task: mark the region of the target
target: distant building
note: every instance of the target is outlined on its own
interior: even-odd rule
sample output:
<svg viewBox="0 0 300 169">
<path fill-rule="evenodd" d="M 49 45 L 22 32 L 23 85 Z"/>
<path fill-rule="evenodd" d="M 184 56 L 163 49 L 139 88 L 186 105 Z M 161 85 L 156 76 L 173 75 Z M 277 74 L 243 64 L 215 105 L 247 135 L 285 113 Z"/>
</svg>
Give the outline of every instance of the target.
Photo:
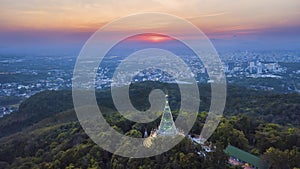
<svg viewBox="0 0 300 169">
<path fill-rule="evenodd" d="M 269 63 L 265 64 L 266 69 L 269 71 L 273 72 L 278 68 L 278 64 L 276 63 Z"/>
<path fill-rule="evenodd" d="M 229 66 L 226 64 L 224 64 L 223 67 L 224 72 L 227 73 L 229 72 Z"/>
<path fill-rule="evenodd" d="M 257 65 L 257 74 L 262 74 L 263 67 L 262 66 L 261 62 L 258 62 Z"/>
<path fill-rule="evenodd" d="M 205 140 L 201 139 L 201 136 L 196 134 L 192 134 L 188 136 L 190 137 L 189 138 L 194 142 L 199 144 L 204 145 L 204 141 Z"/>
<path fill-rule="evenodd" d="M 228 145 L 224 151 L 230 156 L 229 163 L 233 165 L 239 165 L 243 167 L 245 169 L 268 169 L 268 164 L 262 160 L 258 157 L 254 155 L 240 149 L 236 147 L 229 145 Z"/>
<path fill-rule="evenodd" d="M 148 137 L 148 133 L 146 129 L 145 128 L 144 134 L 144 138 L 147 138 Z"/>
<path fill-rule="evenodd" d="M 252 74 L 256 67 L 255 65 L 255 61 L 254 63 L 253 61 L 249 63 L 249 70 L 251 74 Z"/>
<path fill-rule="evenodd" d="M 189 138 L 195 143 L 200 144 L 202 148 L 205 152 L 201 151 L 197 153 L 200 155 L 206 156 L 206 153 L 214 152 L 216 148 L 217 147 L 212 145 L 214 144 L 204 141 L 204 139 L 200 136 L 202 135 L 192 134 L 188 136 L 190 137 Z"/>
</svg>

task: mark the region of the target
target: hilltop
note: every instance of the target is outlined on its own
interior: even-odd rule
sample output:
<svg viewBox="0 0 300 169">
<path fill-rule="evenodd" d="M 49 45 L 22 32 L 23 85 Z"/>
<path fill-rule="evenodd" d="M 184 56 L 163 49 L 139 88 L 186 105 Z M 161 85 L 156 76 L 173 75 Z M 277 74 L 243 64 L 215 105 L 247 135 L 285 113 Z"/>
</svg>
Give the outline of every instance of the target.
<svg viewBox="0 0 300 169">
<path fill-rule="evenodd" d="M 296 94 L 282 94 L 259 92 L 235 86 L 229 86 L 225 115 L 214 134 L 209 140 L 217 145 L 216 153 L 210 154 L 208 159 L 198 155 L 196 151 L 199 147 L 186 138 L 177 146 L 165 153 L 154 157 L 142 159 L 132 159 L 116 156 L 100 148 L 86 135 L 78 122 L 72 103 L 71 91 L 45 91 L 37 94 L 24 101 L 20 106 L 19 110 L 0 119 L 0 168 L 82 168 L 187 168 L 228 168 L 232 167 L 226 162 L 228 157 L 222 150 L 230 144 L 267 159 L 272 163 L 284 162 L 270 158 L 291 153 L 297 160 L 299 156 L 300 139 L 299 122 L 299 116 L 298 111 L 300 107 L 299 102 L 300 96 Z M 121 133 L 135 137 L 142 137 L 143 129 L 157 128 L 160 118 L 148 124 L 135 123 L 126 119 L 116 112 L 110 96 L 110 90 L 101 90 L 96 93 L 98 103 L 108 123 Z M 148 100 L 148 94 L 153 88 L 163 89 L 167 88 L 170 96 L 170 106 L 176 119 L 178 112 L 176 108 L 180 106 L 180 97 L 177 86 L 173 84 L 146 82 L 131 85 L 130 95 L 134 106 L 138 109 L 145 109 L 150 106 Z M 190 133 L 200 133 L 208 111 L 210 89 L 209 85 L 200 86 L 201 104 L 198 117 Z M 300 166 L 299 162 L 291 160 L 292 166 Z"/>
</svg>

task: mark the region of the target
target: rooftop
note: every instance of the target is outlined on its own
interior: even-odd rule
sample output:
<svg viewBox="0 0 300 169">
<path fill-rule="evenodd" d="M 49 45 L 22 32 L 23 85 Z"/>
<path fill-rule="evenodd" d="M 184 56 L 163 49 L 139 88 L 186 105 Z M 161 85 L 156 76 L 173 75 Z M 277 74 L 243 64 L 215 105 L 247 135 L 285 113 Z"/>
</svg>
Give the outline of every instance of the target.
<svg viewBox="0 0 300 169">
<path fill-rule="evenodd" d="M 268 168 L 267 164 L 258 157 L 254 155 L 240 149 L 236 147 L 229 145 L 228 145 L 224 151 L 229 155 L 232 157 L 236 158 L 242 161 L 260 169 L 266 169 Z"/>
</svg>

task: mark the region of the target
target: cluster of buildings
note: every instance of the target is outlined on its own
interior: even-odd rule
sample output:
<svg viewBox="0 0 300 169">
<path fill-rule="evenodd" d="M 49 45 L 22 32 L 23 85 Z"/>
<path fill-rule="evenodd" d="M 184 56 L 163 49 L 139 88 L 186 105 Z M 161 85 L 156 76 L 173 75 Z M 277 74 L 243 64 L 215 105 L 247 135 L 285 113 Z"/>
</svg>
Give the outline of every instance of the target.
<svg viewBox="0 0 300 169">
<path fill-rule="evenodd" d="M 251 62 L 243 63 L 228 63 L 223 66 L 224 71 L 229 78 L 234 77 L 240 77 L 238 78 L 245 77 L 256 78 L 260 77 L 262 78 L 266 77 L 275 78 L 281 78 L 282 75 L 286 73 L 287 68 L 282 66 L 276 62 L 269 62 L 253 61 L 249 61 Z"/>
<path fill-rule="evenodd" d="M 4 116 L 5 115 L 10 114 L 12 112 L 17 110 L 17 107 L 13 106 L 0 106 L 0 118 Z"/>
<path fill-rule="evenodd" d="M 44 57 L 38 58 L 30 57 L 19 60 L 14 59 L 8 60 L 1 60 L 0 63 L 2 66 L 0 72 L 0 76 L 4 75 L 6 79 L 0 81 L 0 97 L 12 96 L 19 97 L 23 99 L 27 98 L 36 93 L 45 90 L 53 90 L 70 89 L 72 86 L 72 78 L 78 78 L 73 76 L 73 69 L 76 57 Z M 298 53 L 286 51 L 267 52 L 252 52 L 244 51 L 242 52 L 237 52 L 221 53 L 220 56 L 224 63 L 222 68 L 226 75 L 228 83 L 233 83 L 241 81 L 245 78 L 271 78 L 280 79 L 282 83 L 277 85 L 283 85 L 283 90 L 300 92 L 296 86 L 300 86 L 295 77 L 300 75 L 300 70 L 296 70 L 290 73 L 287 72 L 288 68 L 281 65 L 281 61 L 290 62 L 300 62 Z M 95 86 L 96 89 L 108 88 L 112 85 L 121 86 L 128 83 L 128 78 L 133 77 L 130 82 L 152 81 L 169 82 L 174 83 L 175 79 L 191 76 L 195 78 L 198 83 L 213 83 L 214 81 L 210 79 L 204 66 L 198 56 L 182 54 L 181 59 L 190 67 L 191 73 L 187 74 L 185 70 L 166 72 L 155 68 L 151 68 L 130 74 L 123 72 L 117 75 L 118 83 L 114 83 L 112 79 L 115 69 L 122 60 L 122 57 L 114 57 L 105 61 L 98 69 L 95 81 L 80 83 L 81 87 L 88 88 Z M 6 106 L 0 104 L 0 116 L 13 111 L 10 105 Z M 171 68 L 176 68 L 176 63 L 164 61 L 159 62 L 167 64 Z M 274 90 L 273 86 L 258 86 L 267 90 Z M 290 82 L 286 77 L 294 78 L 296 82 Z M 139 62 L 132 62 L 133 66 Z M 257 89 L 257 86 L 252 87 Z"/>
<path fill-rule="evenodd" d="M 12 74 L 10 74 L 12 78 L 11 78 L 13 82 L 4 82 L 0 83 L 0 98 L 4 98 L 3 99 L 12 97 L 16 97 L 20 98 L 21 101 L 39 92 L 46 90 L 57 90 L 70 88 L 72 87 L 71 82 L 71 75 L 62 70 L 59 70 L 49 71 L 45 74 L 48 76 L 44 76 L 45 73 L 40 73 L 44 75 L 43 76 L 38 73 L 35 71 L 27 70 L 23 70 L 23 71 Z M 5 105 L 0 103 L 0 117 L 1 117 L 14 111 L 17 110 L 17 106 L 15 105 L 20 103 L 14 103 L 11 105 Z M 21 77 L 21 81 L 16 81 L 14 77 Z M 29 80 L 25 78 L 29 75 L 34 77 L 33 78 Z M 23 78 L 24 75 L 24 80 Z"/>
</svg>

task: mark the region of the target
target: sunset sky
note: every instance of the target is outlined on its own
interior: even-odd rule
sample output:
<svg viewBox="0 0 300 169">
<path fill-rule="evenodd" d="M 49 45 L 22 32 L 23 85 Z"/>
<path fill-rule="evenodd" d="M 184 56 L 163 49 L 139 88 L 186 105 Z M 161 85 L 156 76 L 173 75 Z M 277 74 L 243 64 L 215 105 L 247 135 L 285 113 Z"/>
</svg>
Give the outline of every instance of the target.
<svg viewBox="0 0 300 169">
<path fill-rule="evenodd" d="M 47 1 L 35 0 L 24 0 L 20 1 L 8 0 L 0 0 L 0 52 L 9 52 L 19 50 L 29 51 L 35 49 L 40 49 L 39 52 L 49 52 L 46 50 L 55 49 L 59 50 L 66 49 L 78 51 L 91 34 L 102 26 L 114 20 L 127 15 L 143 12 L 162 12 L 172 14 L 188 20 L 198 27 L 211 38 L 215 42 L 217 46 L 228 42 L 232 45 L 239 44 L 247 44 L 252 46 L 258 43 L 264 44 L 269 47 L 296 48 L 300 45 L 300 0 L 191 0 L 185 2 L 181 0 L 149 0 L 145 1 L 137 0 L 51 0 Z M 122 27 L 119 31 L 125 31 L 127 27 Z"/>
</svg>

